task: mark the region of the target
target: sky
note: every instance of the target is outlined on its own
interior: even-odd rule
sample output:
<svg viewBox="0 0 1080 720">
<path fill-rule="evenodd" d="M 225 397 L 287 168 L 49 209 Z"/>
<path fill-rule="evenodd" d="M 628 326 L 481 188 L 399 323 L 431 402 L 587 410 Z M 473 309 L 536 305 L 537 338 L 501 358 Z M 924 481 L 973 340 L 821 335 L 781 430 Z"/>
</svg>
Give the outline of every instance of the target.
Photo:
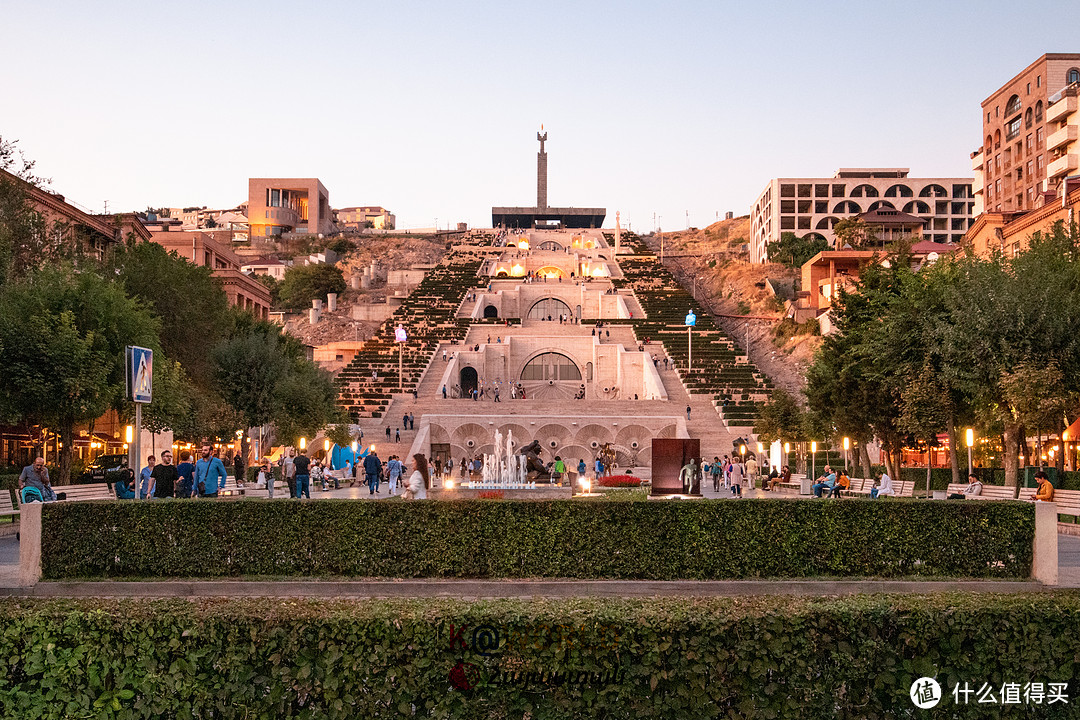
<svg viewBox="0 0 1080 720">
<path fill-rule="evenodd" d="M 248 177 L 320 177 L 334 206 L 383 205 L 396 214 L 399 227 L 491 225 L 491 205 L 535 205 L 537 130 L 548 131 L 549 206 L 607 207 L 610 227 L 618 209 L 624 226 L 648 233 L 657 215 L 664 230 L 707 225 L 728 211 L 744 216 L 771 177 L 830 176 L 840 167 L 909 167 L 913 177 L 970 177 L 970 153 L 980 145 L 980 102 L 1044 52 L 1080 52 L 1074 26 L 1060 2 L 961 2 L 825 1 L 577 2 L 319 1 L 65 2 L 40 0 L 5 6 L 1 35 L 6 72 L 0 100 L 0 138 L 16 141 L 54 190 L 95 213 L 184 206 L 233 207 L 246 199 Z"/>
</svg>

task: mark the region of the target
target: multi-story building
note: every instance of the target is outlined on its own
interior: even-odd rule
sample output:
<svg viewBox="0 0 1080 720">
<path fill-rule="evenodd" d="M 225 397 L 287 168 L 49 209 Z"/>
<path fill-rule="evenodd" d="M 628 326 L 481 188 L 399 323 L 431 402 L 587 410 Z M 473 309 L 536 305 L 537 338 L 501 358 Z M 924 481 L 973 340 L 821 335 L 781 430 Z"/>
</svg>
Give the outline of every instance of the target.
<svg viewBox="0 0 1080 720">
<path fill-rule="evenodd" d="M 181 257 L 197 265 L 211 268 L 214 276 L 221 282 L 230 304 L 249 311 L 258 318 L 267 319 L 271 298 L 269 290 L 257 280 L 241 271 L 241 260 L 228 245 L 228 240 L 217 240 L 215 231 L 169 231 L 153 233 L 152 241 L 162 245 L 166 250 L 174 251 Z"/>
<path fill-rule="evenodd" d="M 1080 167 L 1080 111 L 1078 111 L 1078 96 L 1080 96 L 1080 68 L 1072 67 L 1066 73 L 1067 84 L 1065 88 L 1049 97 L 1046 112 L 1047 132 L 1046 149 L 1048 154 L 1047 161 L 1048 190 L 1055 192 L 1055 196 L 1060 195 L 1065 178 L 1076 175 Z"/>
<path fill-rule="evenodd" d="M 878 211 L 898 211 L 912 217 L 903 219 L 913 226 L 922 220 L 921 238 L 938 243 L 959 242 L 969 227 L 973 213 L 972 178 L 910 178 L 908 168 L 840 168 L 832 178 L 779 178 L 771 180 L 751 208 L 750 262 L 761 263 L 767 262 L 767 245 L 780 239 L 781 233 L 790 232 L 800 236 L 817 236 L 835 245 L 834 225 L 841 220 Z"/>
<path fill-rule="evenodd" d="M 1043 204 L 1043 193 L 1056 191 L 1056 187 L 1048 181 L 1048 167 L 1052 159 L 1047 141 L 1056 128 L 1047 111 L 1051 99 L 1070 83 L 1080 81 L 1080 54 L 1044 54 L 982 102 L 982 144 L 971 156 L 975 175 L 976 212 L 1012 213 L 1031 210 Z M 1060 178 L 1070 171 L 1062 169 L 1069 163 L 1067 159 L 1054 167 Z"/>
<path fill-rule="evenodd" d="M 1070 225 L 1080 221 L 1080 179 L 1074 179 L 1062 184 L 1062 192 L 1067 185 L 1067 195 L 1060 191 L 1057 199 L 1050 199 L 1037 209 L 1025 212 L 984 212 L 973 223 L 967 238 L 976 254 L 986 256 L 997 250 L 1009 257 L 1014 257 L 1027 247 L 1031 236 L 1036 232 L 1049 232 L 1057 221 Z"/>
<path fill-rule="evenodd" d="M 249 183 L 249 196 L 247 214 L 251 237 L 255 238 L 280 235 L 284 233 L 299 233 L 328 234 L 334 232 L 334 223 L 327 190 L 317 178 L 250 178 Z"/>
<path fill-rule="evenodd" d="M 344 230 L 361 230 L 367 227 L 375 229 L 394 229 L 396 224 L 396 218 L 390 211 L 380 206 L 363 206 L 359 207 L 350 207 L 338 209 L 334 211 L 338 226 Z"/>
</svg>

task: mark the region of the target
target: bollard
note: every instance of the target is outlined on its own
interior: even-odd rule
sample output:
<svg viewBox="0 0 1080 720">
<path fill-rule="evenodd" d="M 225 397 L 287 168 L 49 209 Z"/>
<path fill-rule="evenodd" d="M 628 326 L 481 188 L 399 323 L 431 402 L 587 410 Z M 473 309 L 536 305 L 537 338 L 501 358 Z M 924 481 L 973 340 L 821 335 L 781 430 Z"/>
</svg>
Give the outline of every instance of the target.
<svg viewBox="0 0 1080 720">
<path fill-rule="evenodd" d="M 1056 503 L 1036 501 L 1035 506 L 1035 536 L 1034 540 L 1032 578 L 1046 585 L 1057 585 L 1059 581 L 1057 520 L 1058 516 Z"/>
<path fill-rule="evenodd" d="M 20 506 L 20 538 L 19 585 L 23 587 L 31 587 L 37 584 L 42 574 L 41 563 L 42 509 L 43 503 L 27 503 Z"/>
</svg>

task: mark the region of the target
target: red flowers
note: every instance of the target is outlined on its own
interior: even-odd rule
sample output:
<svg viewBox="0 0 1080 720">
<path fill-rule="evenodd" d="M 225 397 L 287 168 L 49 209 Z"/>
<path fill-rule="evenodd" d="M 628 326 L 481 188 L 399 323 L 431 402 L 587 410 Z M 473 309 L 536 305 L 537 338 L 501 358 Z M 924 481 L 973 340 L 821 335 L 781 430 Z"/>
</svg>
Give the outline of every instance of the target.
<svg viewBox="0 0 1080 720">
<path fill-rule="evenodd" d="M 599 478 L 598 485 L 602 487 L 622 488 L 629 487 L 639 487 L 641 484 L 641 478 L 628 475 L 616 475 L 608 477 Z"/>
</svg>

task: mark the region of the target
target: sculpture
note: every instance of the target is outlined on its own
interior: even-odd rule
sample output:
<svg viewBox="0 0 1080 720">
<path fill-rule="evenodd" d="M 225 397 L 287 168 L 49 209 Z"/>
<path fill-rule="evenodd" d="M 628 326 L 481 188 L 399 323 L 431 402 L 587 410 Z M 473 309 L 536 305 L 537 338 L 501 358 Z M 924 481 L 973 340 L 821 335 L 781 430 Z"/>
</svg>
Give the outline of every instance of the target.
<svg viewBox="0 0 1080 720">
<path fill-rule="evenodd" d="M 527 471 L 536 473 L 538 477 L 550 478 L 550 474 L 541 457 L 542 448 L 539 441 L 534 440 L 530 443 L 520 449 L 519 454 L 524 455 L 527 465 Z"/>
</svg>

